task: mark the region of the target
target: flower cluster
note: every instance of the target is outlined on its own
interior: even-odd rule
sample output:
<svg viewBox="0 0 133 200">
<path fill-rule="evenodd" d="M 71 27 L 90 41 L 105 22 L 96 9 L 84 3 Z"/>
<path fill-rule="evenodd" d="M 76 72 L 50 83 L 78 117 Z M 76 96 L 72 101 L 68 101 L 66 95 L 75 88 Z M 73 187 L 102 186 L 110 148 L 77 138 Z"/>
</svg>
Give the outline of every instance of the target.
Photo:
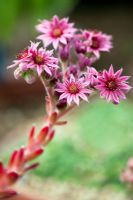
<svg viewBox="0 0 133 200">
<path fill-rule="evenodd" d="M 41 79 L 44 83 L 46 88 L 49 88 L 54 104 L 57 105 L 61 103 L 69 105 L 74 103 L 79 105 L 80 100 L 88 101 L 88 97 L 96 90 L 100 90 L 100 96 L 105 98 L 107 101 L 111 101 L 115 104 L 119 103 L 120 99 L 125 99 L 125 94 L 130 88 L 127 81 L 129 77 L 127 76 L 121 76 L 122 68 L 115 73 L 114 74 L 113 66 L 110 67 L 109 72 L 106 69 L 99 73 L 92 65 L 95 61 L 99 59 L 101 52 L 109 52 L 112 47 L 112 36 L 105 34 L 100 31 L 92 30 L 79 30 L 74 27 L 74 24 L 69 22 L 67 17 L 60 20 L 58 16 L 54 16 L 51 21 L 45 20 L 41 21 L 36 27 L 37 31 L 41 33 L 37 38 L 43 42 L 44 47 L 39 47 L 40 43 L 39 42 L 33 43 L 23 51 L 17 56 L 17 60 L 15 60 L 13 65 L 8 68 L 17 67 L 14 73 L 16 78 L 22 77 L 29 83 L 33 83 L 37 78 Z M 48 50 L 48 48 L 52 48 L 52 50 Z"/>
<path fill-rule="evenodd" d="M 101 97 L 105 97 L 107 101 L 110 101 L 114 103 L 114 104 L 118 104 L 121 98 L 122 99 L 126 99 L 125 93 L 128 92 L 131 87 L 128 85 L 127 81 L 129 78 L 129 76 L 121 76 L 121 74 L 123 70 L 122 69 L 118 70 L 115 74 L 114 71 L 112 64 L 109 69 L 109 71 L 105 70 L 99 75 L 98 80 L 98 85 L 96 85 L 96 88 L 101 91 L 100 92 Z"/>
<path fill-rule="evenodd" d="M 58 68 L 58 62 L 57 58 L 53 57 L 53 50 L 49 51 L 43 48 L 44 47 L 39 48 L 39 42 L 35 43 L 31 42 L 31 45 L 25 49 L 17 55 L 17 60 L 14 60 L 14 64 L 11 65 L 7 68 L 12 68 L 17 66 L 17 68 L 14 73 L 16 79 L 18 79 L 20 77 L 24 77 L 26 81 L 30 84 L 34 82 L 36 78 L 36 74 L 37 72 L 38 76 L 42 76 L 40 75 L 45 72 L 50 76 L 52 76 L 52 70 Z"/>
<path fill-rule="evenodd" d="M 95 62 L 99 59 L 102 52 L 109 52 L 112 47 L 112 36 L 106 34 L 96 30 L 81 30 L 74 27 L 74 24 L 69 22 L 68 18 L 61 19 L 57 16 L 54 16 L 50 21 L 46 20 L 41 21 L 36 27 L 37 31 L 41 34 L 37 38 L 41 42 L 33 42 L 26 48 L 18 54 L 16 60 L 14 60 L 12 65 L 8 66 L 8 68 L 15 68 L 14 75 L 16 79 L 23 78 L 27 83 L 31 84 L 39 78 L 44 87 L 46 94 L 45 102 L 47 116 L 46 117 L 47 126 L 41 129 L 40 133 L 35 138 L 35 130 L 34 126 L 31 130 L 27 146 L 17 151 L 14 151 L 6 168 L 1 162 L 0 165 L 0 198 L 12 196 L 17 193 L 8 188 L 14 183 L 27 171 L 34 168 L 39 164 L 36 163 L 28 167 L 27 162 L 37 157 L 43 153 L 44 148 L 52 139 L 54 135 L 53 126 L 58 125 L 64 125 L 68 122 L 60 119 L 82 101 L 88 101 L 91 95 L 99 92 L 101 97 L 106 99 L 106 100 L 115 104 L 119 104 L 120 99 L 126 99 L 125 95 L 131 88 L 128 83 L 129 76 L 122 76 L 122 69 L 115 72 L 112 64 L 109 68 L 109 70 L 105 69 L 99 72 L 96 68 L 92 67 L 94 62 Z"/>
</svg>

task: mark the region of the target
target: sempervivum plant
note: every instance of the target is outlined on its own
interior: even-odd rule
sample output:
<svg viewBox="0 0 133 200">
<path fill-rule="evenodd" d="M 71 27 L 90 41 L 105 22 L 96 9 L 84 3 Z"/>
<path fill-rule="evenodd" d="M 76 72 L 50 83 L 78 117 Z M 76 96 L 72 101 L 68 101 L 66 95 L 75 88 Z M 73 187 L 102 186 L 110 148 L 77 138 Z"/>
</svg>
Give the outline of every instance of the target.
<svg viewBox="0 0 133 200">
<path fill-rule="evenodd" d="M 50 21 L 46 20 L 41 21 L 36 27 L 37 31 L 41 34 L 37 38 L 40 42 L 30 42 L 30 45 L 18 54 L 16 60 L 14 60 L 12 65 L 8 66 L 8 68 L 15 68 L 14 75 L 16 79 L 22 78 L 29 84 L 31 84 L 39 78 L 46 92 L 46 104 L 45 104 L 47 115 L 45 125 L 35 137 L 35 127 L 32 127 L 29 135 L 29 139 L 26 146 L 14 151 L 11 155 L 7 167 L 1 161 L 0 166 L 0 198 L 10 197 L 17 194 L 17 192 L 9 188 L 29 170 L 33 169 L 38 166 L 39 163 L 27 164 L 32 160 L 39 156 L 43 153 L 44 149 L 54 137 L 54 126 L 59 125 L 65 125 L 67 121 L 62 121 L 62 117 L 71 110 L 77 106 L 83 101 L 87 102 L 91 96 L 97 92 L 100 92 L 100 96 L 104 98 L 108 101 L 114 104 L 119 104 L 120 100 L 126 98 L 125 94 L 132 88 L 129 86 L 127 81 L 129 77 L 127 76 L 122 76 L 122 69 L 115 72 L 113 66 L 109 66 L 109 70 L 105 69 L 99 72 L 91 65 L 100 58 L 101 52 L 109 52 L 112 47 L 112 37 L 100 31 L 92 30 L 79 30 L 74 27 L 74 24 L 69 22 L 68 18 L 59 19 L 59 16 L 54 16 Z"/>
</svg>

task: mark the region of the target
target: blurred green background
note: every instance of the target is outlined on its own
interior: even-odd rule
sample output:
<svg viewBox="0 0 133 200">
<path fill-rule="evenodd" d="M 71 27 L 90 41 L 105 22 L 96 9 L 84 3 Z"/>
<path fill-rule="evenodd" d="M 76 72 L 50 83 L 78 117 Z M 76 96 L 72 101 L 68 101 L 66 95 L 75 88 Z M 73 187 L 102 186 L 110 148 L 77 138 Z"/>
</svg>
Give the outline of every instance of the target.
<svg viewBox="0 0 133 200">
<path fill-rule="evenodd" d="M 55 13 L 61 17 L 70 16 L 70 21 L 74 21 L 77 27 L 97 29 L 113 35 L 114 49 L 109 53 L 102 54 L 101 58 L 94 66 L 98 69 L 108 68 L 110 64 L 114 65 L 116 69 L 123 66 L 125 74 L 133 74 L 133 17 L 133 5 L 128 1 L 122 3 L 110 1 L 90 2 L 86 0 L 1 0 L 0 3 L 0 74 L 0 121 L 1 151 L 0 155 L 2 158 L 7 156 L 15 146 L 19 146 L 26 141 L 26 134 L 30 128 L 31 123 L 35 122 L 39 127 L 43 123 L 44 107 L 43 103 L 44 95 L 42 92 L 43 89 L 39 82 L 30 86 L 22 81 L 14 80 L 13 71 L 7 71 L 6 66 L 10 64 L 18 52 L 29 44 L 29 39 L 34 41 L 37 34 L 34 28 L 39 19 L 50 19 Z M 108 103 L 95 97 L 89 104 L 83 105 L 75 110 L 68 119 L 69 122 L 67 126 L 57 129 L 57 133 L 54 140 L 47 149 L 44 155 L 38 159 L 41 163 L 40 167 L 33 172 L 34 176 L 41 177 L 44 181 L 48 180 L 71 183 L 89 188 L 103 188 L 109 186 L 118 190 L 125 194 L 129 193 L 127 188 L 120 183 L 119 176 L 121 171 L 125 166 L 128 158 L 133 155 L 133 116 L 132 91 L 131 91 L 126 102 L 122 102 L 118 107 Z M 132 86 L 132 77 L 129 82 Z M 11 145 L 6 145 L 9 140 Z"/>
<path fill-rule="evenodd" d="M 0 23 L 2 27 L 1 38 L 1 39 L 5 40 L 10 39 L 14 36 L 13 35 L 17 29 L 21 29 L 22 23 L 27 24 L 30 31 L 31 37 L 32 37 L 35 32 L 34 27 L 33 27 L 37 22 L 38 19 L 48 18 L 52 17 L 55 13 L 58 13 L 63 16 L 72 11 L 73 7 L 75 6 L 78 1 L 78 0 L 29 0 L 30 1 L 24 0 L 9 0 L 5 1 L 1 1 L 0 6 Z M 25 36 L 25 32 L 23 29 L 23 33 Z"/>
</svg>

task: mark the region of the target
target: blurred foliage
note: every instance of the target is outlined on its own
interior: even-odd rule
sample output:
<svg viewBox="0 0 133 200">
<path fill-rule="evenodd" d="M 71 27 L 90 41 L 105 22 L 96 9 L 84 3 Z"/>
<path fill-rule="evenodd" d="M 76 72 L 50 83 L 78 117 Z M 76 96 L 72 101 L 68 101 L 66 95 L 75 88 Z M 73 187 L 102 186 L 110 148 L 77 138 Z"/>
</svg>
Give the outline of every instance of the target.
<svg viewBox="0 0 133 200">
<path fill-rule="evenodd" d="M 48 18 L 54 16 L 52 15 L 58 14 L 59 16 L 63 16 L 67 14 L 71 11 L 78 0 L 1 0 L 0 3 L 0 21 L 1 29 L 0 38 L 1 40 L 6 39 L 11 37 L 11 33 L 13 33 L 14 27 L 15 27 L 22 25 L 20 23 L 21 20 L 25 20 L 25 23 L 28 19 L 29 26 L 33 29 L 33 25 L 35 25 L 36 24 L 38 19 Z"/>
<path fill-rule="evenodd" d="M 80 110 L 77 116 L 76 115 L 73 119 L 69 119 L 70 127 L 69 133 L 64 127 L 64 134 L 67 135 L 64 139 L 60 140 L 59 141 L 57 137 L 49 146 L 45 153 L 40 159 L 41 164 L 33 173 L 41 177 L 49 177 L 57 179 L 64 181 L 70 181 L 77 182 L 80 184 L 85 185 L 102 187 L 109 184 L 114 185 L 118 187 L 123 188 L 123 186 L 120 182 L 119 177 L 122 170 L 126 165 L 128 158 L 133 155 L 133 122 L 132 124 L 133 116 L 133 111 L 132 104 L 126 102 L 122 102 L 119 106 L 115 106 L 111 104 L 107 104 L 103 101 L 99 101 L 92 104 L 91 103 Z M 73 126 L 79 127 L 76 130 L 76 136 L 75 138 L 74 131 L 70 128 Z M 57 132 L 58 135 L 58 129 Z"/>
</svg>

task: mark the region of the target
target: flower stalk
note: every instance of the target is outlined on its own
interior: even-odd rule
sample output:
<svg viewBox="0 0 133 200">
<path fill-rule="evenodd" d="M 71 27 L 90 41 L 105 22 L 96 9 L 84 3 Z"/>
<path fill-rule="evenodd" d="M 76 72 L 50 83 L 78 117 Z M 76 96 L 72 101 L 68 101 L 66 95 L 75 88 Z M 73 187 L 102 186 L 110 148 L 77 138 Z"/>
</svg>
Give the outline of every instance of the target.
<svg viewBox="0 0 133 200">
<path fill-rule="evenodd" d="M 128 83 L 128 76 L 122 76 L 122 69 L 115 72 L 112 64 L 109 68 L 109 72 L 105 69 L 99 72 L 96 68 L 92 67 L 92 64 L 99 59 L 102 52 L 109 52 L 112 48 L 112 36 L 105 34 L 100 31 L 90 30 L 79 30 L 74 27 L 74 23 L 69 22 L 68 18 L 59 19 L 59 17 L 55 15 L 50 21 L 44 20 L 38 25 L 35 27 L 40 34 L 37 38 L 40 42 L 30 42 L 30 45 L 24 50 L 19 53 L 16 60 L 8 68 L 15 68 L 14 75 L 16 79 L 23 78 L 30 85 L 38 79 L 40 79 L 46 94 L 45 102 L 46 116 L 45 124 L 37 135 L 35 133 L 35 127 L 33 126 L 30 131 L 27 145 L 15 151 L 11 154 L 7 167 L 0 161 L 0 199 L 11 197 L 17 194 L 15 190 L 10 189 L 12 185 L 18 181 L 26 172 L 38 167 L 39 163 L 37 161 L 30 165 L 30 161 L 32 161 L 44 153 L 47 146 L 53 139 L 55 134 L 54 128 L 57 124 L 59 126 L 67 124 L 67 121 L 62 120 L 62 118 L 77 106 L 80 106 L 81 102 L 88 102 L 90 96 L 100 92 L 100 97 L 104 98 L 109 102 L 116 104 L 119 104 L 121 99 L 126 99 L 125 95 L 131 88 Z M 53 49 L 49 49 L 51 45 Z M 42 41 L 42 45 L 40 47 Z"/>
</svg>

